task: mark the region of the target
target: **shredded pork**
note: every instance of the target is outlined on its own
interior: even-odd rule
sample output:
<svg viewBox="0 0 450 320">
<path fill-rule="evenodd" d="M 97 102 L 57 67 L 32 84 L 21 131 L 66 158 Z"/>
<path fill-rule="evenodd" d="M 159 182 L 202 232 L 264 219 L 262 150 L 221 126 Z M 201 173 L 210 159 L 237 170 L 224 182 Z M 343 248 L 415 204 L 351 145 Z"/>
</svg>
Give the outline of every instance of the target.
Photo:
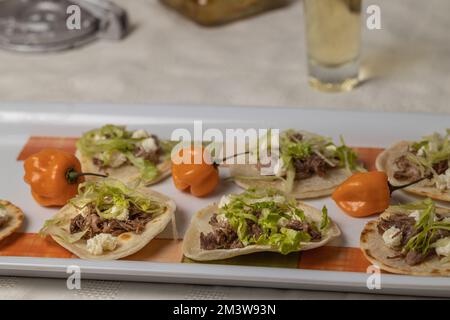
<svg viewBox="0 0 450 320">
<path fill-rule="evenodd" d="M 224 221 L 219 221 L 216 213 L 211 218 L 209 222 L 213 230 L 207 234 L 201 233 L 200 236 L 200 247 L 204 250 L 227 249 L 241 248 L 244 246 L 240 241 L 237 234 L 226 220 Z M 322 237 L 321 233 L 313 228 L 310 224 L 304 223 L 298 220 L 290 220 L 285 226 L 286 228 L 298 231 L 302 231 L 308 233 L 310 236 L 312 241 L 320 241 Z M 247 219 L 247 230 L 250 236 L 254 237 L 254 239 L 258 239 L 263 233 L 262 228 L 254 221 Z"/>
<path fill-rule="evenodd" d="M 135 208 L 130 211 L 129 219 L 125 221 L 114 219 L 103 219 L 92 209 L 86 215 L 80 214 L 78 215 L 71 220 L 70 229 L 71 234 L 86 231 L 86 233 L 83 238 L 86 239 L 90 239 L 101 233 L 110 234 L 114 236 L 118 236 L 129 231 L 140 235 L 144 231 L 147 223 L 152 220 L 152 216 L 148 214 L 140 212 Z"/>
<path fill-rule="evenodd" d="M 414 218 L 401 214 L 393 214 L 387 218 L 381 219 L 378 224 L 378 231 L 381 236 L 382 234 L 392 227 L 399 229 L 402 235 L 402 240 L 398 248 L 394 248 L 399 254 L 389 258 L 394 259 L 403 258 L 407 264 L 412 266 L 420 264 L 426 260 L 431 256 L 435 254 L 434 249 L 425 254 L 412 250 L 406 253 L 401 252 L 403 247 L 407 244 L 409 240 L 420 232 L 420 229 L 415 228 L 416 222 Z M 439 230 L 431 240 L 431 244 L 439 240 L 450 236 L 450 231 L 444 230 Z"/>
</svg>

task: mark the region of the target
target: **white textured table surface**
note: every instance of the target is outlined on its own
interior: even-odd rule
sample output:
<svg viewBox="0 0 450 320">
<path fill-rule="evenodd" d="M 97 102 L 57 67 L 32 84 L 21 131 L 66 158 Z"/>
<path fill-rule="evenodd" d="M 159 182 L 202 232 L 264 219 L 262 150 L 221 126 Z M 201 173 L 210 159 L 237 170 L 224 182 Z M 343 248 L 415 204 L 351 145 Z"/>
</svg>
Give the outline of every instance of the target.
<svg viewBox="0 0 450 320">
<path fill-rule="evenodd" d="M 135 30 L 121 43 L 100 42 L 74 51 L 45 55 L 28 55 L 0 52 L 0 99 L 4 101 L 150 103 L 195 104 L 310 107 L 394 111 L 417 111 L 450 113 L 450 37 L 449 0 L 370 0 L 365 4 L 380 4 L 382 11 L 382 31 L 364 31 L 363 73 L 367 81 L 351 93 L 341 94 L 325 94 L 314 91 L 306 85 L 306 67 L 301 3 L 254 18 L 218 28 L 209 29 L 201 28 L 163 7 L 155 0 L 121 0 L 117 3 L 128 9 Z M 103 281 L 84 281 L 82 291 L 68 291 L 63 280 L 17 278 L 0 277 L 0 298 L 17 298 L 106 299 L 123 298 L 204 299 L 208 298 L 227 299 L 251 298 L 255 299 L 278 298 L 304 299 L 317 298 L 352 298 L 375 299 L 381 296 L 370 295 L 283 290 L 126 283 Z"/>
</svg>

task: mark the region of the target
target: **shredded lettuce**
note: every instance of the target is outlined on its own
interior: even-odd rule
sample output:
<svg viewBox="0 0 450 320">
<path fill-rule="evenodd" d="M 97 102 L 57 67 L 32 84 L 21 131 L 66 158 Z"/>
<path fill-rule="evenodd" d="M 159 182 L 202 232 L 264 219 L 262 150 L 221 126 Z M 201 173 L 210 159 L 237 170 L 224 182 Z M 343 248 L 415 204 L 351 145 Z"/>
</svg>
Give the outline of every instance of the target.
<svg viewBox="0 0 450 320">
<path fill-rule="evenodd" d="M 407 159 L 416 165 L 421 171 L 422 175 L 426 175 L 428 173 L 433 173 L 433 175 L 436 175 L 433 165 L 442 161 L 446 160 L 450 160 L 450 129 L 447 129 L 445 136 L 438 133 L 431 134 L 433 135 L 423 137 L 422 140 L 412 143 L 411 147 L 412 151 L 407 154 Z"/>
<path fill-rule="evenodd" d="M 115 219 L 123 221 L 127 220 L 129 216 L 129 211 L 132 206 L 136 208 L 141 212 L 151 215 L 156 216 L 165 212 L 168 208 L 165 204 L 141 194 L 135 190 L 128 187 L 120 181 L 111 179 L 106 179 L 98 182 L 87 182 L 80 185 L 78 196 L 71 200 L 69 203 L 81 212 L 88 206 L 93 206 L 99 216 L 105 219 Z M 73 234 L 67 231 L 70 219 L 66 217 L 47 220 L 39 233 L 43 237 L 50 235 L 55 236 L 69 243 L 74 243 L 82 239 L 88 230 Z"/>
<path fill-rule="evenodd" d="M 320 226 L 320 230 L 326 230 L 329 226 L 331 222 L 331 221 L 328 215 L 328 210 L 326 206 L 324 206 L 322 210 L 322 218 Z"/>
<path fill-rule="evenodd" d="M 78 196 L 71 200 L 70 203 L 79 210 L 83 210 L 87 206 L 92 204 L 100 217 L 107 219 L 127 220 L 129 216 L 129 211 L 132 206 L 138 208 L 141 212 L 154 215 L 160 214 L 166 211 L 166 205 L 151 199 L 128 187 L 118 180 L 108 179 L 97 182 L 87 182 L 80 185 Z"/>
<path fill-rule="evenodd" d="M 149 161 L 135 156 L 130 152 L 129 152 L 125 154 L 127 158 L 132 164 L 132 165 L 139 169 L 140 173 L 141 173 L 140 178 L 144 183 L 148 181 L 152 181 L 158 177 L 160 173 L 156 165 Z"/>
<path fill-rule="evenodd" d="M 316 230 L 318 230 L 316 222 L 307 217 L 301 209 L 297 208 L 297 203 L 295 199 L 289 197 L 281 191 L 273 189 L 250 189 L 240 195 L 230 195 L 230 202 L 219 210 L 219 214 L 225 216 L 233 230 L 235 230 L 240 240 L 245 246 L 254 244 L 274 246 L 281 254 L 286 254 L 300 250 L 301 242 L 307 242 L 311 240 L 310 235 L 306 232 L 293 230 L 284 227 L 284 224 L 292 220 L 298 220 L 301 222 L 307 223 Z M 248 231 L 248 219 L 258 224 L 262 230 L 262 234 L 257 238 Z M 329 222 L 322 222 L 325 228 Z"/>
<path fill-rule="evenodd" d="M 6 207 L 4 205 L 0 204 L 0 210 L 6 210 Z"/>
<path fill-rule="evenodd" d="M 341 135 L 340 140 L 342 145 L 336 148 L 335 157 L 339 159 L 339 167 L 343 167 L 349 170 L 353 171 L 357 170 L 358 171 L 362 171 L 363 169 L 358 163 L 358 156 L 356 152 L 345 144 L 344 138 Z"/>
</svg>

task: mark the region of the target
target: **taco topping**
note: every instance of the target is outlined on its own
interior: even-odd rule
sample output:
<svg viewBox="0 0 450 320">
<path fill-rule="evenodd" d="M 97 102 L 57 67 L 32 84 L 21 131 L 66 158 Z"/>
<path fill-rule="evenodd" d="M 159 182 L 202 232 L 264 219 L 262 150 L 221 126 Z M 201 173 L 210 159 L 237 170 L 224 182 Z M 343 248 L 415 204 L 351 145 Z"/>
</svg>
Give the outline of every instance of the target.
<svg viewBox="0 0 450 320">
<path fill-rule="evenodd" d="M 425 137 L 420 141 L 412 143 L 409 147 L 406 154 L 401 156 L 395 160 L 395 170 L 393 174 L 394 178 L 401 181 L 414 181 L 426 176 L 429 179 L 427 183 L 428 185 L 437 187 L 440 191 L 450 190 L 450 129 L 448 129 L 446 135 L 441 135 L 437 133 L 430 136 Z"/>
<path fill-rule="evenodd" d="M 320 223 L 314 221 L 306 216 L 303 211 L 298 208 L 295 199 L 289 198 L 278 190 L 266 190 L 250 189 L 241 194 L 225 196 L 221 201 L 216 213 L 211 218 L 209 222 L 213 231 L 207 234 L 200 233 L 200 247 L 205 250 L 240 248 L 251 245 L 271 245 L 283 254 L 298 251 L 302 242 L 312 242 L 321 240 L 324 232 L 329 226 L 330 222 L 325 206 L 322 211 L 323 215 Z"/>
<path fill-rule="evenodd" d="M 154 135 L 149 134 L 146 130 L 127 131 L 124 126 L 106 125 L 100 128 L 92 130 L 84 134 L 77 143 L 77 147 L 84 156 L 90 157 L 95 165 L 99 167 L 102 172 L 112 168 L 118 168 L 127 165 L 131 165 L 139 169 L 141 174 L 141 178 L 145 181 L 150 181 L 156 178 L 159 173 L 157 165 L 164 160 L 165 156 L 170 154 L 171 145 L 167 142 L 161 141 Z"/>
<path fill-rule="evenodd" d="M 379 219 L 377 227 L 379 234 L 383 237 L 384 244 L 398 253 L 390 259 L 404 259 L 406 263 L 412 266 L 420 264 L 429 258 L 436 255 L 442 258 L 446 262 L 450 262 L 450 251 L 448 245 L 450 242 L 450 218 L 437 212 L 434 202 L 430 198 L 423 201 L 411 204 L 395 206 L 390 207 L 392 214 Z"/>
<path fill-rule="evenodd" d="M 131 212 L 128 219 L 124 221 L 116 219 L 105 219 L 100 217 L 93 206 L 87 207 L 89 213 L 86 215 L 80 214 L 71 220 L 70 229 L 71 234 L 75 234 L 79 232 L 85 232 L 84 239 L 89 239 L 103 233 L 110 234 L 117 236 L 123 233 L 129 232 L 133 232 L 140 235 L 145 229 L 146 224 L 154 218 L 151 215 L 145 214 L 135 207 L 131 208 Z"/>
<path fill-rule="evenodd" d="M 97 239 L 90 242 L 92 247 L 97 247 L 96 252 L 99 251 L 100 243 L 106 239 L 112 240 L 103 235 L 108 235 L 116 237 L 124 233 L 129 232 L 140 234 L 144 232 L 147 223 L 166 211 L 166 205 L 154 200 L 150 199 L 127 187 L 119 181 L 109 179 L 99 182 L 86 182 L 80 186 L 79 195 L 70 201 L 70 204 L 77 209 L 78 214 L 70 220 L 69 229 L 69 237 L 68 241 L 72 243 L 82 239 L 87 240 Z M 58 227 L 63 221 L 48 220 L 40 233 L 48 234 L 50 229 Z"/>
<path fill-rule="evenodd" d="M 9 216 L 7 212 L 6 207 L 0 204 L 0 228 L 1 228 L 8 222 L 9 218 Z"/>
<path fill-rule="evenodd" d="M 271 144 L 271 131 L 264 137 L 259 140 L 259 149 L 263 145 L 267 145 L 272 158 L 278 158 L 273 168 L 275 178 L 284 180 L 284 192 L 291 192 L 295 180 L 307 179 L 316 175 L 325 178 L 329 171 L 339 168 L 345 168 L 351 171 L 356 171 L 361 169 L 358 164 L 357 155 L 351 148 L 347 147 L 341 138 L 341 146 L 335 145 L 331 139 L 314 134 L 302 133 L 291 129 L 280 133 L 279 154 L 272 149 Z M 260 177 L 264 179 L 269 177 Z"/>
</svg>

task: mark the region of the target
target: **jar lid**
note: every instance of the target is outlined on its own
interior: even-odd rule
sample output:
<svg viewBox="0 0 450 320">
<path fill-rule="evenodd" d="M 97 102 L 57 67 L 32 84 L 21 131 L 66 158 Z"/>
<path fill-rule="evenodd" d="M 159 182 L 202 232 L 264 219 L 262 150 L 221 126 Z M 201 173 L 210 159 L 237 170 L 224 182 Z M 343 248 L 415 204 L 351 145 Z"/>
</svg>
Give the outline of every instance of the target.
<svg viewBox="0 0 450 320">
<path fill-rule="evenodd" d="M 103 0 L 2 0 L 0 4 L 0 48 L 23 52 L 47 52 L 74 48 L 97 39 L 97 38 L 120 39 L 125 35 L 128 29 L 128 21 L 126 12 L 111 2 Z M 80 21 L 79 28 L 68 28 L 67 21 L 71 15 L 67 9 L 74 4 L 80 8 Z"/>
</svg>

